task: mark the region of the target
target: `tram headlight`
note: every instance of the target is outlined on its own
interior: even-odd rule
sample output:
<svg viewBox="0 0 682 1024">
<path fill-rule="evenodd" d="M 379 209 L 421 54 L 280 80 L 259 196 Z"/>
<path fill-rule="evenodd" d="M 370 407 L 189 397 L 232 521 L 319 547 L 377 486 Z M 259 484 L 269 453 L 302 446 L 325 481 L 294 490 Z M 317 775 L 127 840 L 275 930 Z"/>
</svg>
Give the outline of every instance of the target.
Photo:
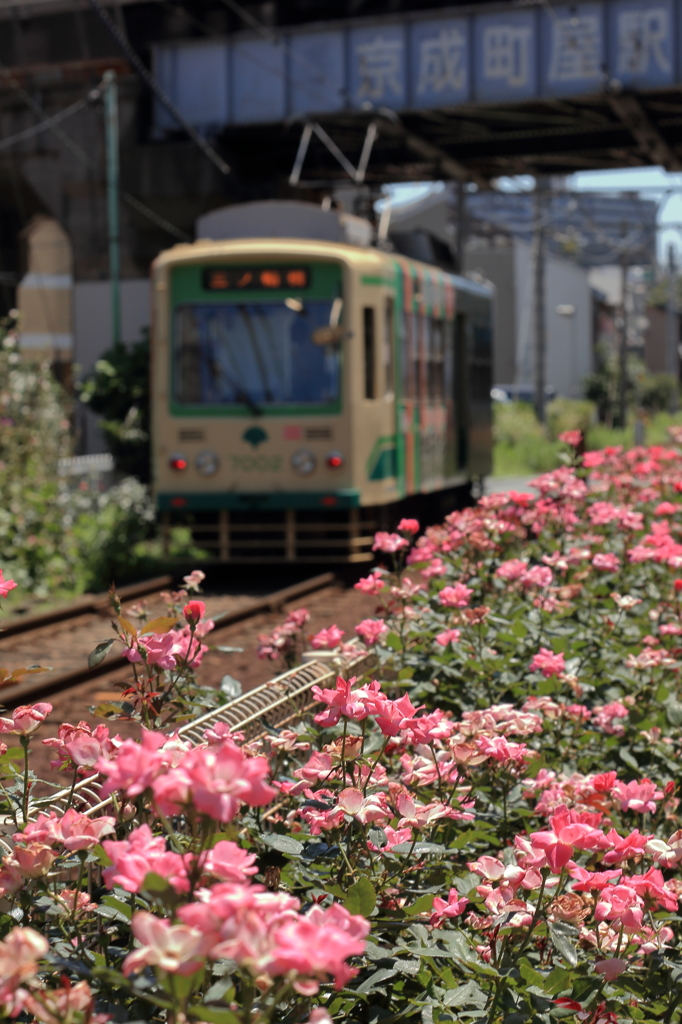
<svg viewBox="0 0 682 1024">
<path fill-rule="evenodd" d="M 171 455 L 169 459 L 169 464 L 171 468 L 177 471 L 185 471 L 188 467 L 188 461 L 184 455 L 176 452 Z"/>
<path fill-rule="evenodd" d="M 292 455 L 291 460 L 292 465 L 295 471 L 302 475 L 307 475 L 313 472 L 316 466 L 316 458 L 313 452 L 307 449 L 299 449 Z"/>
<path fill-rule="evenodd" d="M 195 459 L 195 466 L 199 474 L 206 477 L 214 475 L 217 471 L 220 464 L 219 459 L 216 453 L 210 450 L 204 450 L 199 452 Z"/>
<path fill-rule="evenodd" d="M 338 469 L 343 466 L 344 460 L 343 455 L 338 451 L 332 451 L 327 454 L 325 459 L 327 467 L 331 469 Z"/>
</svg>

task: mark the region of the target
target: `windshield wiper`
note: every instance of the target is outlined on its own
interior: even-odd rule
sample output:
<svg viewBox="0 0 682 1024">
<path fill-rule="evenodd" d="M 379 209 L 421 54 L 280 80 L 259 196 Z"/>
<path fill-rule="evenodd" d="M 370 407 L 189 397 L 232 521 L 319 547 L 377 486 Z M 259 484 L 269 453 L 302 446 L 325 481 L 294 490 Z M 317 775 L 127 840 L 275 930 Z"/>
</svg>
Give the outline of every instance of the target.
<svg viewBox="0 0 682 1024">
<path fill-rule="evenodd" d="M 263 409 L 259 406 L 247 391 L 231 382 L 233 387 L 235 388 L 235 395 L 237 399 L 245 403 L 253 414 L 260 417 L 263 413 Z"/>
<path fill-rule="evenodd" d="M 245 388 L 234 379 L 225 369 L 222 365 L 213 360 L 213 367 L 227 382 L 234 391 L 235 397 L 238 401 L 242 402 L 247 405 L 254 416 L 262 416 L 263 410 L 255 401 Z"/>
</svg>

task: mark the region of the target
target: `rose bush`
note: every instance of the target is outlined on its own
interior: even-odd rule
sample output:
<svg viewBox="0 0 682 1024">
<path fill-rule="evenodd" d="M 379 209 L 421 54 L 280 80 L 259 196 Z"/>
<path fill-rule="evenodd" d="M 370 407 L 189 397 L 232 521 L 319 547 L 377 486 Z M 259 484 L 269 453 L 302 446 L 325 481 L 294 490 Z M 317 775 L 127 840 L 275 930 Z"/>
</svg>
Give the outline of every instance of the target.
<svg viewBox="0 0 682 1024">
<path fill-rule="evenodd" d="M 682 1009 L 680 914 L 682 841 L 678 787 L 682 726 L 682 450 L 672 446 L 592 452 L 534 482 L 539 494 L 495 494 L 418 535 L 415 520 L 375 539 L 381 565 L 356 586 L 377 598 L 377 609 L 350 640 L 333 622 L 310 639 L 313 649 L 372 650 L 376 667 L 365 676 L 312 688 L 318 705 L 309 717 L 250 741 L 216 721 L 196 744 L 178 735 L 176 726 L 222 698 L 199 688 L 193 676 L 211 637 L 195 574 L 169 600 L 168 616 L 131 624 L 114 600 L 116 639 L 130 662 L 132 677 L 120 700 L 101 707 L 101 714 L 140 721 L 139 739 L 122 739 L 108 725 L 65 724 L 51 736 L 49 704 L 17 709 L 0 719 L 4 854 L 0 866 L 0 1011 L 5 1018 L 74 1024 L 105 1021 L 309 1022 L 480 1021 L 503 1024 L 568 1019 L 595 1024 L 624 1020 L 674 1022 Z M 72 790 L 59 809 L 30 770 L 30 749 L 46 742 Z M 301 608 L 260 644 L 261 656 L 293 660 L 304 636 L 307 613 Z M 99 805 L 87 814 L 75 800 L 77 780 L 97 776 L 103 781 Z"/>
</svg>

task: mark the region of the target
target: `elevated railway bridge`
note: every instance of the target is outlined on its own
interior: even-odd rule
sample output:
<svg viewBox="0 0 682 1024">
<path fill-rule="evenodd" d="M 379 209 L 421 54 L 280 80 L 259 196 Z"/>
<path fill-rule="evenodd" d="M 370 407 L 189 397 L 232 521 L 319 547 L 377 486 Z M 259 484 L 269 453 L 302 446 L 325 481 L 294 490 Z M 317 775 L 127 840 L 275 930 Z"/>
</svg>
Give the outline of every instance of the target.
<svg viewBox="0 0 682 1024">
<path fill-rule="evenodd" d="M 377 190 L 383 183 L 451 178 L 485 189 L 499 176 L 527 173 L 563 174 L 586 169 L 659 164 L 670 170 L 682 170 L 682 0 L 587 0 L 570 4 L 549 0 L 464 4 L 416 0 L 275 0 L 244 4 L 231 0 L 0 0 L 0 286 L 9 284 L 18 263 L 15 237 L 36 211 L 55 215 L 73 238 L 76 277 L 106 277 L 104 159 L 101 105 L 91 102 L 75 109 L 108 67 L 117 71 L 120 90 L 121 163 L 123 276 L 144 276 L 151 258 L 175 239 L 191 237 L 196 217 L 208 209 L 244 199 L 292 196 L 319 199 L 334 186 L 353 181 Z M 74 104 L 72 115 L 43 131 L 41 122 Z"/>
</svg>

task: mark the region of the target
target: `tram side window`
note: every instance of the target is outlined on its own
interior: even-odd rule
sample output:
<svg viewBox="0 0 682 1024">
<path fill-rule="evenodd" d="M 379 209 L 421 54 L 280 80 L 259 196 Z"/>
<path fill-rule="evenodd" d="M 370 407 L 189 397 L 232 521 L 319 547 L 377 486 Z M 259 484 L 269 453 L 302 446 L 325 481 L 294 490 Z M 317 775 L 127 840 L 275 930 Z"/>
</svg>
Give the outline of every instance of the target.
<svg viewBox="0 0 682 1024">
<path fill-rule="evenodd" d="M 385 303 L 384 342 L 384 389 L 385 395 L 392 395 L 394 388 L 394 307 L 393 298 L 387 297 Z"/>
<path fill-rule="evenodd" d="M 413 315 L 412 357 L 413 365 L 412 373 L 414 385 L 414 396 L 420 400 L 423 398 L 423 357 L 424 347 L 426 342 L 424 317 L 420 312 Z"/>
<path fill-rule="evenodd" d="M 430 401 L 441 402 L 445 399 L 444 388 L 444 360 L 445 338 L 445 324 L 443 320 L 431 318 L 429 326 L 430 341 L 428 351 L 428 392 Z"/>
<path fill-rule="evenodd" d="M 375 381 L 376 374 L 375 369 L 376 362 L 375 357 L 375 312 L 373 307 L 364 307 L 363 312 L 364 336 L 364 367 L 365 389 L 365 398 L 372 399 L 376 398 Z"/>
</svg>

